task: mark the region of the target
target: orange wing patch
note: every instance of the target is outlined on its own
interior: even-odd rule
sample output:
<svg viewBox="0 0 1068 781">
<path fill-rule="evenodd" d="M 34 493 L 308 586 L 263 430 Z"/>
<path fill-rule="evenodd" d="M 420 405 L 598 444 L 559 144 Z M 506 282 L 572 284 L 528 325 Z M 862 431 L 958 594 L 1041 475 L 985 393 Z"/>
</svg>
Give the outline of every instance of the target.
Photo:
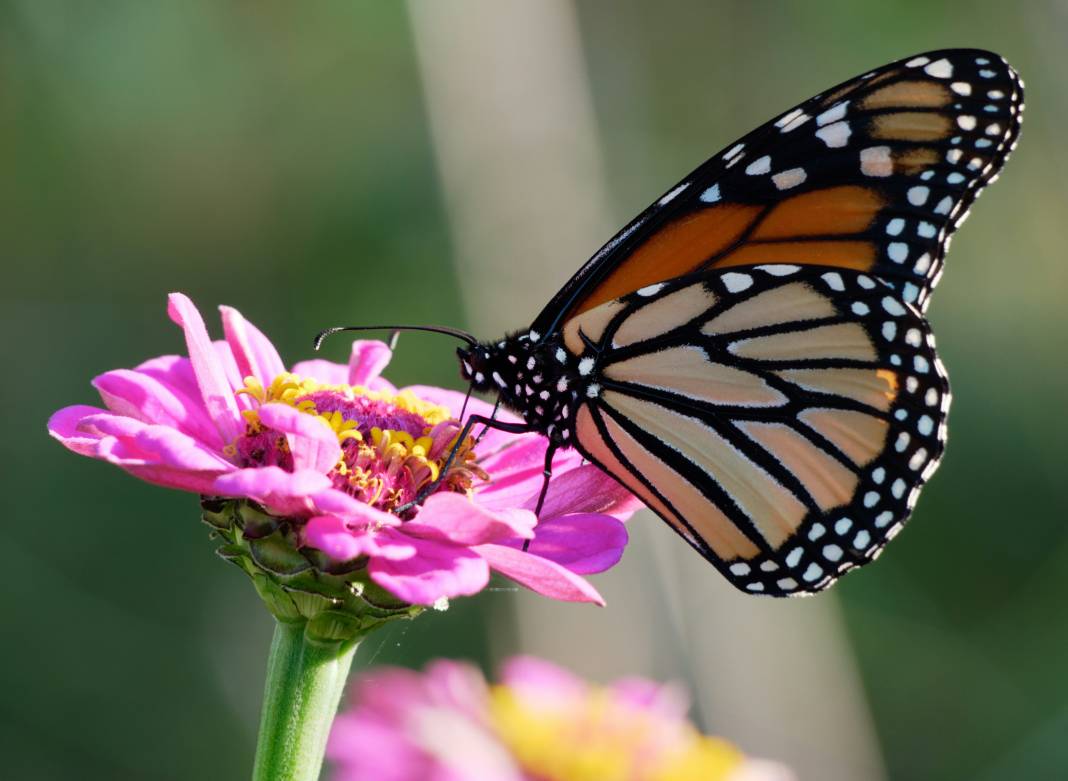
<svg viewBox="0 0 1068 781">
<path fill-rule="evenodd" d="M 687 215 L 665 225 L 634 250 L 626 262 L 617 267 L 587 295 L 572 316 L 652 284 L 693 272 L 701 268 L 708 259 L 726 249 L 744 235 L 763 209 L 759 206 L 719 205 Z"/>
<path fill-rule="evenodd" d="M 814 265 L 825 265 L 862 271 L 869 271 L 875 263 L 875 247 L 868 241 L 835 241 L 782 242 L 745 245 L 714 264 L 716 268 L 746 265 L 781 264 Z"/>
<path fill-rule="evenodd" d="M 943 84 L 931 80 L 926 81 L 902 81 L 890 84 L 872 92 L 863 99 L 859 105 L 862 109 L 871 110 L 906 107 L 940 108 L 945 106 L 952 100 L 952 96 Z"/>
<path fill-rule="evenodd" d="M 794 196 L 778 204 L 761 222 L 751 237 L 756 240 L 770 240 L 812 235 L 831 235 L 856 234 L 869 227 L 885 204 L 884 199 L 876 192 L 866 187 L 854 185 L 844 185 L 814 191 Z"/>
<path fill-rule="evenodd" d="M 919 142 L 941 140 L 950 136 L 953 128 L 950 118 L 944 114 L 931 112 L 911 112 L 903 111 L 877 116 L 871 121 L 870 134 L 872 138 L 883 140 L 910 141 Z"/>
</svg>

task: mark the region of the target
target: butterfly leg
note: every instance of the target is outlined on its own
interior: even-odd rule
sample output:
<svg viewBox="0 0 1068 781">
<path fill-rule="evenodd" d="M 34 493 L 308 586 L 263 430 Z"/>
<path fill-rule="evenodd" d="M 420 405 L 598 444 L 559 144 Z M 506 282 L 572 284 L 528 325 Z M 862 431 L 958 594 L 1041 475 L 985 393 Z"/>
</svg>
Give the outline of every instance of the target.
<svg viewBox="0 0 1068 781">
<path fill-rule="evenodd" d="M 422 503 L 427 497 L 437 489 L 449 470 L 462 444 L 467 438 L 475 426 L 480 425 L 515 434 L 528 433 L 536 429 L 525 423 L 511 423 L 480 415 L 473 415 L 468 418 L 456 439 L 456 443 L 451 450 L 440 470 L 438 478 L 423 488 L 413 500 L 396 508 L 395 512 L 400 513 Z"/>
<path fill-rule="evenodd" d="M 546 450 L 543 473 L 543 480 L 535 510 L 535 516 L 539 517 L 545 501 L 552 472 L 552 461 L 558 446 L 552 440 Z M 531 540 L 527 539 L 522 546 L 525 553 L 529 548 Z"/>
</svg>

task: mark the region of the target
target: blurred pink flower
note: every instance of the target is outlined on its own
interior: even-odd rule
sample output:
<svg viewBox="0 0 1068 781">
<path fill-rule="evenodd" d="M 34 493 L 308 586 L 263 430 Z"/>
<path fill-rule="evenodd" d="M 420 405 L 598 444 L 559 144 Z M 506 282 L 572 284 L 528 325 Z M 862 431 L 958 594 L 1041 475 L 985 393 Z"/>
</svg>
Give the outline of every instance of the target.
<svg viewBox="0 0 1068 781">
<path fill-rule="evenodd" d="M 573 781 L 793 781 L 794 775 L 781 764 L 748 758 L 725 740 L 700 734 L 686 718 L 687 702 L 678 689 L 639 678 L 623 679 L 605 687 L 592 685 L 545 661 L 520 656 L 505 664 L 500 685 L 489 685 L 476 669 L 466 664 L 440 660 L 430 664 L 424 673 L 387 667 L 361 676 L 350 690 L 354 706 L 336 717 L 326 753 L 336 765 L 335 781 Z"/>
<path fill-rule="evenodd" d="M 49 433 L 73 452 L 107 461 L 148 482 L 210 496 L 243 497 L 298 525 L 303 543 L 343 562 L 365 558 L 370 579 L 403 601 L 423 606 L 483 589 L 492 569 L 543 595 L 563 600 L 602 603 L 599 594 L 581 575 L 605 570 L 618 562 L 628 536 L 621 522 L 640 505 L 608 477 L 571 451 L 556 454 L 554 476 L 540 520 L 533 515 L 547 442 L 538 435 L 510 435 L 491 430 L 478 444 L 468 437 L 438 488 L 421 506 L 394 513 L 438 477 L 458 432 L 462 393 L 422 385 L 399 390 L 379 375 L 392 357 L 388 346 L 376 341 L 354 341 L 348 367 L 320 359 L 298 363 L 288 373 L 272 343 L 234 308 L 221 307 L 225 341 L 211 341 L 199 311 L 185 295 L 170 295 L 168 315 L 183 329 L 189 358 L 171 355 L 150 359 L 133 370 L 111 370 L 93 380 L 106 408 L 71 406 L 56 412 L 48 422 Z M 490 406 L 472 398 L 468 411 L 490 415 Z"/>
</svg>

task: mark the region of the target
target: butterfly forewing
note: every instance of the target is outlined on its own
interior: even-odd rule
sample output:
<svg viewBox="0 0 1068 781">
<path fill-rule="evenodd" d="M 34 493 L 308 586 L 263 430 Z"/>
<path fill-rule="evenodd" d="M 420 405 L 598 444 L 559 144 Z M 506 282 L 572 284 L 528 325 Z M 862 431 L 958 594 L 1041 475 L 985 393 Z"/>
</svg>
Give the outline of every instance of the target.
<svg viewBox="0 0 1068 781">
<path fill-rule="evenodd" d="M 707 269 L 760 264 L 828 265 L 876 274 L 894 287 L 902 299 L 924 309 L 941 269 L 949 238 L 984 185 L 993 180 L 1017 140 L 1022 109 L 1022 82 L 1001 56 L 981 50 L 943 50 L 901 60 L 841 84 L 782 114 L 707 161 L 617 234 L 563 288 L 534 322 L 535 333 L 551 333 L 570 317 L 649 285 Z"/>
<path fill-rule="evenodd" d="M 949 403 L 948 385 L 925 320 L 886 283 L 870 275 L 840 268 L 768 265 L 704 272 L 652 287 L 594 308 L 569 321 L 569 350 L 582 343 L 575 357 L 595 359 L 585 400 L 575 416 L 575 442 L 583 453 L 635 493 L 744 591 L 778 595 L 819 591 L 846 570 L 873 559 L 907 519 L 922 483 L 934 472 L 944 446 L 944 425 Z"/>
</svg>

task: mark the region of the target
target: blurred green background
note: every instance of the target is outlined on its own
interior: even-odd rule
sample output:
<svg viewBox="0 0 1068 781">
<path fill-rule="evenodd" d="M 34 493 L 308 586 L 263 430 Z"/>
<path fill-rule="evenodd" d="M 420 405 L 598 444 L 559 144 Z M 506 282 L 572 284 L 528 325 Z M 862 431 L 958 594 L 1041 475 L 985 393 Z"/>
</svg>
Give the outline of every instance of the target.
<svg viewBox="0 0 1068 781">
<path fill-rule="evenodd" d="M 244 577 L 213 557 L 194 497 L 142 484 L 109 466 L 77 458 L 46 437 L 44 422 L 61 405 L 97 402 L 88 380 L 103 371 L 183 348 L 179 332 L 164 316 L 167 291 L 191 294 L 217 335 L 216 304 L 234 304 L 274 339 L 287 363 L 308 357 L 311 334 L 332 323 L 388 321 L 469 324 L 435 156 L 409 10 L 404 4 L 373 2 L 186 2 L 7 0 L 0 3 L 0 221 L 4 262 L 0 312 L 4 364 L 13 370 L 4 397 L 3 639 L 0 652 L 0 773 L 11 779 L 167 779 L 248 777 L 271 623 Z M 1006 55 L 1028 82 L 1023 141 L 999 183 L 983 196 L 955 243 L 930 315 L 955 389 L 948 457 L 921 500 L 914 522 L 877 564 L 836 587 L 889 779 L 1050 779 L 1068 776 L 1068 618 L 1068 535 L 1066 531 L 1066 236 L 1068 8 L 1063 2 L 660 2 L 579 2 L 576 14 L 612 214 L 620 224 L 703 159 L 752 127 L 834 82 L 915 51 L 955 45 L 992 48 Z M 510 594 L 489 592 L 369 640 L 360 656 L 378 663 L 418 664 L 438 654 L 495 662 L 490 632 Z M 458 385 L 451 344 L 433 338 L 405 337 L 389 374 L 394 381 Z M 482 291 L 508 286 L 509 246 L 501 244 L 499 278 L 479 281 Z M 517 309 L 517 328 L 539 309 L 537 297 Z M 544 279 L 546 297 L 565 278 Z"/>
</svg>

